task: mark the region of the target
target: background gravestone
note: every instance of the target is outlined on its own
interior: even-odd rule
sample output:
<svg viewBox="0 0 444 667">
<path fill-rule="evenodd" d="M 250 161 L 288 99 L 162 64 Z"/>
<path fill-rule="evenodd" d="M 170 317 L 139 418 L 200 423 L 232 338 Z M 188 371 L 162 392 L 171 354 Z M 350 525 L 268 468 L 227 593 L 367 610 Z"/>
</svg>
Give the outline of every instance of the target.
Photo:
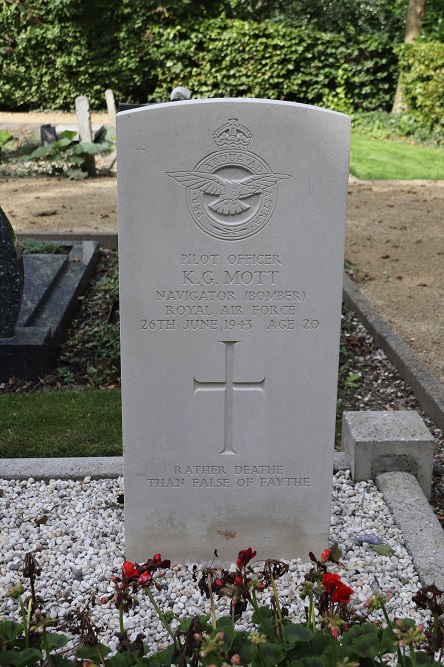
<svg viewBox="0 0 444 667">
<path fill-rule="evenodd" d="M 16 237 L 15 233 L 5 213 L 0 208 L 0 338 L 9 338 L 14 336 L 15 328 L 18 319 L 22 297 L 24 276 L 23 273 L 23 262 L 20 249 Z"/>
<path fill-rule="evenodd" d="M 172 558 L 190 561 L 210 559 L 215 547 L 224 561 L 234 557 L 240 547 L 254 546 L 263 557 L 306 557 L 309 550 L 319 553 L 328 543 L 330 515 L 349 148 L 350 118 L 340 114 L 293 103 L 246 99 L 181 101 L 122 113 L 117 116 L 118 149 L 119 249 L 122 348 L 126 558 L 142 561 L 154 547 Z"/>
</svg>

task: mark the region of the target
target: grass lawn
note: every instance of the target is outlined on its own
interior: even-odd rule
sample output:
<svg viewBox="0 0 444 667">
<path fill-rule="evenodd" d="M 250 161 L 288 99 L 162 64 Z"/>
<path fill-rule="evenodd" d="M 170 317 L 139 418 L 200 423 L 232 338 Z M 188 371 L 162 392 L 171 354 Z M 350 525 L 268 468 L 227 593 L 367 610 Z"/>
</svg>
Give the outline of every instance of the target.
<svg viewBox="0 0 444 667">
<path fill-rule="evenodd" d="M 391 180 L 444 180 L 444 149 L 414 145 L 399 141 L 381 140 L 354 133 L 351 142 L 351 152 L 350 173 L 360 179 Z"/>
<path fill-rule="evenodd" d="M 122 454 L 121 410 L 121 395 L 119 390 L 89 390 L 85 391 L 60 391 L 1 395 L 0 428 L 0 457 L 5 458 L 28 457 L 99 456 L 117 456 Z"/>
</svg>

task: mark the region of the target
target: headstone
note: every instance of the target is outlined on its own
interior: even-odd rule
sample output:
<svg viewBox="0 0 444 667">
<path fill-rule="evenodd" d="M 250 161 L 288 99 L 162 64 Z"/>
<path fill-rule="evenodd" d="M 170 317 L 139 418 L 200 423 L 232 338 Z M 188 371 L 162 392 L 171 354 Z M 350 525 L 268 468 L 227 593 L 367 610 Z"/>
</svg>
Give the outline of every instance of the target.
<svg viewBox="0 0 444 667">
<path fill-rule="evenodd" d="M 188 88 L 181 86 L 176 86 L 172 91 L 170 95 L 170 101 L 177 101 L 190 100 L 192 96 L 192 92 Z"/>
<path fill-rule="evenodd" d="M 0 338 L 9 338 L 14 336 L 16 323 L 18 319 L 22 297 L 24 273 L 23 270 L 23 262 L 20 249 L 13 229 L 6 215 L 0 207 Z"/>
<path fill-rule="evenodd" d="M 116 124 L 116 109 L 113 91 L 110 89 L 106 89 L 105 94 L 106 102 L 110 125 L 115 128 Z"/>
<path fill-rule="evenodd" d="M 78 129 L 81 142 L 92 142 L 93 139 L 89 101 L 86 96 L 78 96 L 75 101 Z M 92 154 L 86 156 L 83 168 L 91 176 L 96 176 L 95 159 L 93 154 Z"/>
<path fill-rule="evenodd" d="M 55 127 L 50 124 L 45 124 L 40 127 L 41 146 L 47 146 L 52 143 L 54 143 L 57 139 L 57 131 Z"/>
<path fill-rule="evenodd" d="M 117 115 L 118 152 L 119 246 L 125 476 L 126 557 L 140 562 L 154 547 L 172 558 L 190 562 L 210 559 L 215 548 L 224 561 L 234 558 L 239 548 L 254 547 L 262 557 L 306 557 L 309 550 L 319 553 L 328 543 L 330 516 L 349 148 L 350 118 L 341 114 L 294 103 L 247 99 L 212 99 L 162 104 Z"/>
</svg>

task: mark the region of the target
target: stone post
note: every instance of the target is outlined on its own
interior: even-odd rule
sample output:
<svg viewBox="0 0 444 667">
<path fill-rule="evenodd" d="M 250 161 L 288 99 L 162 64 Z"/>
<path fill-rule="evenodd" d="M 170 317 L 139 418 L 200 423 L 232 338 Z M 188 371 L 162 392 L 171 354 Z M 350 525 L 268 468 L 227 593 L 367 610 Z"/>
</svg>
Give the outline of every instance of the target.
<svg viewBox="0 0 444 667">
<path fill-rule="evenodd" d="M 88 98 L 85 96 L 80 96 L 76 98 L 75 103 L 80 142 L 93 142 L 92 128 L 91 123 L 91 116 Z M 82 169 L 88 172 L 89 176 L 96 176 L 95 158 L 93 154 L 86 156 Z"/>
</svg>

